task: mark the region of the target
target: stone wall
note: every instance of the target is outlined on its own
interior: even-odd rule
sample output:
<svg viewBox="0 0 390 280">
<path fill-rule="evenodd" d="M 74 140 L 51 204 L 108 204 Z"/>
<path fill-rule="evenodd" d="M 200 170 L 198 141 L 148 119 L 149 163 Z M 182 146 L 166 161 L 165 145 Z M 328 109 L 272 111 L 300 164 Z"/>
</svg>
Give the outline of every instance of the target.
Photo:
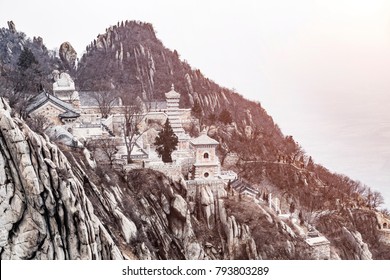
<svg viewBox="0 0 390 280">
<path fill-rule="evenodd" d="M 73 127 L 72 130 L 72 134 L 78 138 L 94 138 L 101 137 L 104 133 L 104 132 L 100 125 L 89 125 L 91 126 L 77 127 Z"/>
<path fill-rule="evenodd" d="M 50 103 L 47 103 L 30 114 L 34 117 L 39 116 L 43 116 L 50 120 L 54 125 L 62 125 L 62 123 L 58 116 L 60 114 L 66 112 L 55 106 Z"/>
<path fill-rule="evenodd" d="M 379 241 L 388 245 L 390 245 L 390 229 L 381 229 L 383 230 L 379 230 L 378 233 Z"/>
<path fill-rule="evenodd" d="M 151 163 L 147 163 L 146 162 L 145 167 L 148 168 L 164 173 L 165 175 L 174 179 L 177 179 L 181 177 L 182 175 L 181 169 L 181 165 L 180 165 L 173 163 L 157 163 L 159 164 Z"/>
<path fill-rule="evenodd" d="M 218 165 L 214 165 L 200 166 L 195 165 L 195 171 L 194 178 L 198 180 L 200 180 L 204 178 L 205 180 L 210 179 L 216 179 L 219 174 L 219 169 Z"/>
<path fill-rule="evenodd" d="M 147 120 L 151 120 L 158 121 L 162 124 L 164 124 L 165 123 L 168 116 L 167 115 L 165 112 L 149 112 L 146 116 Z"/>
<path fill-rule="evenodd" d="M 187 190 L 187 197 L 190 197 L 195 198 L 196 196 L 197 188 L 203 188 L 207 187 L 215 194 L 219 193 L 219 197 L 223 197 L 221 195 L 226 193 L 225 188 L 228 185 L 222 180 L 217 180 L 219 179 L 215 180 L 191 180 L 185 181 Z"/>
<path fill-rule="evenodd" d="M 326 260 L 330 259 L 330 242 L 323 236 L 319 236 L 317 237 L 309 238 L 305 240 L 308 245 L 312 248 L 311 257 L 312 259 L 319 260 Z"/>
</svg>

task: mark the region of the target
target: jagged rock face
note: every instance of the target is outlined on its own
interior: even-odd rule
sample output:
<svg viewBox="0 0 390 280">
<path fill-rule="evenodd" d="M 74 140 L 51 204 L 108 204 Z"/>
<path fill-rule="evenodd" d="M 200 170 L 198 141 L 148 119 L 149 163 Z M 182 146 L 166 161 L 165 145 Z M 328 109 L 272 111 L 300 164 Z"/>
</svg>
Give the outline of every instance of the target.
<svg viewBox="0 0 390 280">
<path fill-rule="evenodd" d="M 9 21 L 7 22 L 9 30 L 13 33 L 16 33 L 16 29 L 15 25 L 13 21 Z"/>
<path fill-rule="evenodd" d="M 11 117 L 8 105 L 1 98 L 0 115 L 0 210 L 3 213 L 0 218 L 0 235 L 1 259 L 119 259 L 123 257 L 147 259 L 236 259 L 236 252 L 248 252 L 243 257 L 257 259 L 257 250 L 248 227 L 237 222 L 233 216 L 226 214 L 221 198 L 226 195 L 223 189 L 213 192 L 206 187 L 202 194 L 202 198 L 196 201 L 197 206 L 191 208 L 186 196 L 186 186 L 179 183 L 170 181 L 160 173 L 146 170 L 135 170 L 130 173 L 127 181 L 132 187 L 110 183 L 107 175 L 104 187 L 95 184 L 85 171 L 91 166 L 71 156 L 72 164 L 56 146 L 30 130 L 23 121 Z M 218 240 L 204 239 L 200 237 L 208 232 L 216 231 L 220 233 Z M 205 213 L 196 218 L 198 208 Z M 204 227 L 206 232 L 202 233 Z"/>
<path fill-rule="evenodd" d="M 352 211 L 348 209 L 344 215 L 343 211 L 330 213 L 321 217 L 317 223 L 318 229 L 329 237 L 329 239 L 334 247 L 334 251 L 343 259 L 362 260 L 373 259 L 373 252 L 378 256 L 384 251 L 388 251 L 388 246 L 379 242 L 378 237 L 377 220 L 376 222 L 375 212 L 371 210 L 361 210 L 357 209 Z"/>
<path fill-rule="evenodd" d="M 39 37 L 35 37 L 31 40 L 22 32 L 18 32 L 13 29 L 0 28 L 0 62 L 2 74 L 0 78 L 0 82 L 2 90 L 0 96 L 6 96 L 4 89 L 8 90 L 10 92 L 14 91 L 15 83 L 14 79 L 20 69 L 18 65 L 19 58 L 23 50 L 27 49 L 31 50 L 38 64 L 33 66 L 39 68 L 39 73 L 35 73 L 33 77 L 39 77 L 40 81 L 39 89 L 42 87 L 49 92 L 52 88 L 52 83 L 48 78 L 53 69 L 63 69 L 62 61 L 54 55 L 54 51 L 48 50 L 43 43 L 43 39 Z M 28 83 L 33 83 L 30 78 Z M 33 89 L 31 93 L 35 92 Z"/>
<path fill-rule="evenodd" d="M 38 36 L 39 37 L 33 37 L 33 43 L 37 45 L 39 48 L 43 50 L 45 47 L 44 48 L 43 38 Z"/>
<path fill-rule="evenodd" d="M 34 133 L 21 120 L 11 118 L 11 110 L 2 98 L 0 101 L 0 212 L 0 248 L 1 259 L 121 259 L 122 255 L 105 228 L 93 212 L 93 206 L 84 193 L 83 182 L 74 174 L 70 165 L 66 158 L 58 149 L 46 139 Z"/>
<path fill-rule="evenodd" d="M 8 105 L 1 98 L 0 107 L 0 213 L 0 259 L 119 259 L 123 258 L 138 259 L 304 259 L 310 256 L 311 250 L 302 240 L 295 228 L 282 221 L 264 205 L 240 199 L 220 186 L 188 186 L 182 181 L 172 181 L 159 172 L 146 169 L 131 170 L 123 181 L 117 180 L 108 172 L 101 171 L 102 175 L 98 175 L 98 166 L 91 167 L 83 151 L 69 150 L 62 152 L 47 139 L 32 132 L 23 121 L 11 117 Z M 337 235 L 332 240 L 332 258 L 371 259 L 373 254 L 359 231 L 344 227 L 336 231 Z M 371 215 L 355 217 L 365 223 L 372 220 Z M 324 233 L 335 236 L 325 223 L 322 228 Z"/>
<path fill-rule="evenodd" d="M 59 55 L 61 60 L 67 68 L 69 70 L 74 70 L 76 67 L 77 53 L 73 47 L 69 42 L 65 42 L 61 44 L 59 51 Z"/>
<path fill-rule="evenodd" d="M 104 34 L 99 34 L 95 40 L 87 47 L 86 52 L 80 60 L 77 71 L 77 78 L 80 88 L 87 90 L 95 90 L 95 86 L 100 83 L 114 84 L 116 88 L 123 91 L 123 99 L 126 100 L 126 95 L 130 93 L 137 94 L 148 100 L 165 100 L 164 94 L 171 88 L 171 83 L 175 84 L 175 90 L 181 94 L 180 107 L 189 108 L 193 106 L 195 100 L 199 101 L 206 119 L 209 114 L 218 114 L 225 108 L 229 108 L 238 126 L 249 126 L 253 129 L 274 129 L 275 125 L 272 119 L 265 111 L 260 104 L 246 100 L 236 92 L 220 86 L 204 76 L 200 70 L 195 70 L 186 62 L 180 60 L 177 51 L 172 51 L 168 49 L 158 40 L 151 24 L 127 21 L 108 28 Z M 277 130 L 274 134 L 280 143 L 284 137 Z"/>
<path fill-rule="evenodd" d="M 136 245 L 139 258 L 156 259 L 236 259 L 240 257 L 247 259 L 259 259 L 255 242 L 252 238 L 248 226 L 238 223 L 233 216 L 227 214 L 222 200 L 226 197 L 226 191 L 222 188 L 212 189 L 207 186 L 199 187 L 197 191 L 198 196 L 195 200 L 193 194 L 189 196 L 189 190 L 185 185 L 169 182 L 161 175 L 145 170 L 138 170 L 130 173 L 128 180 L 133 181 L 135 177 L 140 178 L 150 177 L 142 181 L 133 182 L 140 191 L 135 190 L 134 196 L 140 197 L 139 204 L 131 208 L 138 212 L 142 221 L 138 226 L 139 240 L 143 240 L 142 234 L 153 237 L 146 241 L 149 253 L 139 254 L 142 249 L 141 245 Z M 121 197 L 122 204 L 127 204 L 123 202 L 129 197 Z"/>
<path fill-rule="evenodd" d="M 351 249 L 348 251 L 352 252 L 352 258 L 355 259 L 368 260 L 372 259 L 372 254 L 369 250 L 368 245 L 364 242 L 363 242 L 361 234 L 357 231 L 349 231 L 347 228 L 343 227 L 342 230 L 342 237 L 344 241 L 345 246 L 349 247 Z"/>
</svg>

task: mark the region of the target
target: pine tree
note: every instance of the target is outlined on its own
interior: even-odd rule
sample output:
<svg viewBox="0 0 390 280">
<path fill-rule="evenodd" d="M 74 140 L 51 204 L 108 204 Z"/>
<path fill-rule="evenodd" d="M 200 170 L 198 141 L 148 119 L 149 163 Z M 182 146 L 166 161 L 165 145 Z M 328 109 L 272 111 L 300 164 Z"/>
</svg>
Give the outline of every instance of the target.
<svg viewBox="0 0 390 280">
<path fill-rule="evenodd" d="M 293 202 L 291 202 L 290 206 L 289 211 L 291 215 L 292 216 L 295 211 L 295 203 Z"/>
<path fill-rule="evenodd" d="M 33 53 L 29 48 L 25 48 L 20 55 L 18 59 L 17 65 L 21 68 L 20 69 L 24 71 L 25 70 L 29 68 L 34 64 L 38 64 L 38 62 L 35 57 Z"/>
<path fill-rule="evenodd" d="M 222 110 L 222 111 L 219 116 L 219 121 L 220 121 L 225 124 L 231 124 L 233 120 L 231 115 L 229 111 L 226 109 Z"/>
<path fill-rule="evenodd" d="M 161 157 L 163 162 L 172 162 L 172 158 L 171 155 L 174 150 L 176 150 L 178 143 L 178 139 L 172 128 L 168 119 L 167 119 L 163 128 L 158 135 L 155 140 L 156 150 Z"/>
<path fill-rule="evenodd" d="M 310 171 L 314 171 L 314 166 L 315 168 L 314 163 L 312 158 L 310 155 L 307 165 L 307 169 Z"/>
<path fill-rule="evenodd" d="M 191 110 L 191 112 L 196 118 L 200 119 L 203 113 L 203 111 L 198 100 L 195 100 L 194 104 Z"/>
<path fill-rule="evenodd" d="M 199 120 L 199 124 L 201 128 L 202 127 L 203 121 L 203 111 L 201 106 L 198 100 L 195 100 L 194 104 L 191 110 L 192 115 Z"/>
</svg>

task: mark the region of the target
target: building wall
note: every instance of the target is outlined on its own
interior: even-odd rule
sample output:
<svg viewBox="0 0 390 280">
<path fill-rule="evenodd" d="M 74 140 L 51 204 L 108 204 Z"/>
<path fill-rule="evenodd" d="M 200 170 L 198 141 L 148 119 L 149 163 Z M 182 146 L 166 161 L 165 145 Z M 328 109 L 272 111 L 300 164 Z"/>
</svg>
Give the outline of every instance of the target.
<svg viewBox="0 0 390 280">
<path fill-rule="evenodd" d="M 179 139 L 177 150 L 180 151 L 188 151 L 189 149 L 189 141 L 187 140 L 183 140 Z"/>
<path fill-rule="evenodd" d="M 215 148 L 215 144 L 214 146 L 210 145 L 211 146 L 206 146 L 196 147 L 196 163 L 200 164 L 205 163 L 216 163 L 218 162 L 216 158 Z M 204 158 L 205 153 L 209 154 L 208 155 L 208 158 Z"/>
<path fill-rule="evenodd" d="M 148 163 L 144 166 L 146 167 L 163 173 L 167 176 L 173 178 L 179 178 L 182 176 L 181 167 L 180 165 L 173 163 L 168 163 L 150 164 Z"/>
<path fill-rule="evenodd" d="M 195 170 L 194 179 L 199 179 L 212 180 L 217 178 L 219 169 L 217 165 L 213 165 L 215 166 L 195 166 Z M 205 175 L 208 174 L 208 176 Z"/>
<path fill-rule="evenodd" d="M 219 166 L 219 161 L 215 151 L 215 145 L 203 145 L 199 146 L 192 147 L 195 149 L 195 165 L 194 169 L 193 179 L 197 180 L 200 179 L 215 179 L 218 177 L 220 169 Z M 207 153 L 208 157 L 204 158 Z"/>
<path fill-rule="evenodd" d="M 84 114 L 95 114 L 101 116 L 101 114 L 99 106 L 81 106 L 81 112 Z M 123 114 L 124 108 L 123 106 L 112 106 L 110 112 L 110 114 Z"/>
<path fill-rule="evenodd" d="M 390 229 L 383 229 L 378 231 L 379 241 L 384 243 L 388 245 L 390 245 Z"/>
<path fill-rule="evenodd" d="M 173 109 L 178 109 L 179 107 L 180 98 L 167 98 L 166 100 L 167 104 L 167 108 L 168 110 Z"/>
<path fill-rule="evenodd" d="M 73 127 L 72 129 L 72 133 L 75 137 L 80 138 L 94 138 L 101 137 L 104 133 L 104 132 L 100 126 L 89 126 L 87 127 Z"/>
<path fill-rule="evenodd" d="M 60 90 L 54 91 L 54 95 L 63 101 L 68 103 L 72 105 L 77 109 L 80 109 L 80 101 L 79 97 L 78 92 L 73 89 L 74 90 Z"/>
<path fill-rule="evenodd" d="M 81 114 L 81 115 L 79 119 L 80 122 L 85 123 L 100 123 L 101 117 L 101 115 L 99 114 L 92 114 L 88 113 L 88 114 L 85 113 Z"/>
<path fill-rule="evenodd" d="M 167 115 L 165 112 L 149 112 L 146 116 L 145 118 L 148 120 L 151 120 L 158 121 L 162 124 L 164 124 L 168 116 Z"/>
<path fill-rule="evenodd" d="M 49 102 L 31 113 L 31 116 L 35 117 L 39 115 L 41 115 L 45 117 L 51 121 L 54 125 L 62 125 L 62 123 L 58 116 L 60 114 L 65 112 L 66 111 L 56 106 Z"/>
</svg>

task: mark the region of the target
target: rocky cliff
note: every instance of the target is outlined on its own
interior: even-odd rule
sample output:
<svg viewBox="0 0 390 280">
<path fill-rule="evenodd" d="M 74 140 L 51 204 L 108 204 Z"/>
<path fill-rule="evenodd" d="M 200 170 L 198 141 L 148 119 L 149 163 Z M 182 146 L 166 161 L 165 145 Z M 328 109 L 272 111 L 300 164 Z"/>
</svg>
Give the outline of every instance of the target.
<svg viewBox="0 0 390 280">
<path fill-rule="evenodd" d="M 224 259 L 312 259 L 314 249 L 307 245 L 301 228 L 290 221 L 282 221 L 266 203 L 242 196 L 230 189 L 222 186 L 187 186 L 183 180 L 173 181 L 161 173 L 147 169 L 137 169 L 126 172 L 118 172 L 107 167 L 101 167 L 92 161 L 87 150 L 54 145 L 47 138 L 34 133 L 22 120 L 11 117 L 11 110 L 2 98 L 0 109 L 0 184 L 1 197 L 0 204 L 2 214 L 0 220 L 0 259 Z M 338 213 L 334 218 L 325 218 L 318 223 L 319 227 L 331 240 L 331 258 L 370 259 L 372 254 L 367 243 L 368 236 L 375 236 L 363 231 L 359 226 L 369 221 L 374 222 L 376 218 L 367 212 L 365 217 L 355 212 L 355 226 L 351 228 L 350 220 L 343 227 Z"/>
<path fill-rule="evenodd" d="M 2 213 L 0 220 L 1 259 L 119 259 L 123 258 L 156 259 L 221 259 L 302 258 L 306 255 L 295 248 L 305 246 L 291 228 L 277 217 L 266 206 L 256 205 L 256 225 L 266 227 L 267 236 L 278 236 L 277 240 L 262 244 L 260 239 L 255 240 L 250 226 L 235 217 L 234 205 L 245 205 L 244 201 L 238 202 L 238 196 L 228 192 L 222 187 L 198 187 L 191 189 L 181 181 L 172 181 L 160 173 L 147 169 L 133 170 L 124 174 L 104 171 L 99 166 L 91 165 L 88 152 L 80 150 L 62 147 L 63 152 L 46 138 L 35 133 L 21 120 L 11 117 L 11 110 L 5 101 L 1 98 L 0 115 L 0 182 L 1 198 L 0 205 Z"/>
<path fill-rule="evenodd" d="M 34 55 L 39 65 L 38 70 L 42 71 L 44 76 L 50 74 L 53 69 L 64 69 L 63 65 L 60 60 L 61 59 L 55 57 L 55 52 L 47 49 L 41 37 L 37 36 L 32 39 L 27 37 L 23 32 L 17 32 L 15 25 L 12 21 L 8 24 L 10 28 L 0 28 L 0 69 L 3 77 L 4 76 L 17 67 L 18 60 L 20 55 L 24 49 L 30 49 Z M 51 90 L 49 87 L 47 90 Z"/>
<path fill-rule="evenodd" d="M 216 186 L 188 186 L 183 179 L 175 182 L 158 172 L 147 169 L 137 169 L 126 172 L 115 170 L 92 160 L 88 150 L 61 146 L 49 141 L 46 136 L 37 135 L 20 119 L 11 117 L 11 109 L 2 98 L 0 105 L 0 168 L 0 234 L 1 259 L 252 259 L 302 259 L 319 258 L 314 248 L 306 242 L 309 228 L 315 228 L 330 241 L 325 258 L 339 259 L 389 259 L 388 233 L 382 229 L 371 193 L 360 184 L 343 175 L 333 174 L 307 156 L 291 136 L 285 137 L 259 103 L 248 101 L 235 92 L 219 86 L 180 60 L 177 52 L 166 49 L 156 37 L 151 24 L 126 21 L 108 29 L 88 46 L 77 71 L 77 82 L 81 89 L 101 89 L 114 88 L 126 96 L 140 95 L 144 100 L 161 99 L 173 82 L 182 96 L 182 107 L 191 107 L 196 100 L 201 104 L 203 120 L 193 116 L 194 124 L 207 124 L 209 135 L 221 142 L 217 152 L 224 167 L 235 170 L 251 189 L 259 191 L 258 195 L 248 197 L 228 187 Z M 14 66 L 17 60 L 15 55 L 7 54 L 20 52 L 29 41 L 11 25 L 10 30 L 1 29 L 2 71 Z M 232 121 L 225 122 L 215 116 L 227 109 L 231 112 Z M 271 194 L 278 202 L 279 210 L 268 207 Z M 296 218 L 279 216 L 281 210 L 282 214 L 290 213 Z M 37 39 L 32 43 L 38 46 L 43 42 Z"/>
<path fill-rule="evenodd" d="M 0 248 L 1 259 L 121 259 L 122 255 L 107 230 L 93 212 L 93 206 L 85 194 L 82 181 L 74 174 L 71 166 L 60 150 L 47 139 L 32 132 L 22 120 L 10 118 L 11 110 L 2 98 L 0 104 L 0 207 L 1 211 L 0 222 Z"/>
<path fill-rule="evenodd" d="M 258 102 L 250 102 L 237 93 L 221 86 L 204 76 L 199 69 L 194 69 L 185 61 L 180 60 L 180 56 L 176 50 L 167 49 L 157 37 L 152 24 L 133 21 L 124 21 L 108 28 L 104 34 L 99 34 L 93 42 L 86 48 L 86 53 L 81 57 L 77 73 L 77 83 L 82 90 L 96 89 L 103 89 L 115 87 L 124 97 L 129 96 L 139 95 L 145 100 L 165 100 L 164 94 L 170 90 L 172 83 L 181 95 L 180 103 L 183 108 L 191 108 L 197 100 L 203 109 L 204 122 L 210 114 L 218 114 L 226 107 L 233 115 L 235 121 L 242 130 L 247 126 L 267 128 L 274 139 L 283 137 L 269 115 L 265 111 Z"/>
</svg>

